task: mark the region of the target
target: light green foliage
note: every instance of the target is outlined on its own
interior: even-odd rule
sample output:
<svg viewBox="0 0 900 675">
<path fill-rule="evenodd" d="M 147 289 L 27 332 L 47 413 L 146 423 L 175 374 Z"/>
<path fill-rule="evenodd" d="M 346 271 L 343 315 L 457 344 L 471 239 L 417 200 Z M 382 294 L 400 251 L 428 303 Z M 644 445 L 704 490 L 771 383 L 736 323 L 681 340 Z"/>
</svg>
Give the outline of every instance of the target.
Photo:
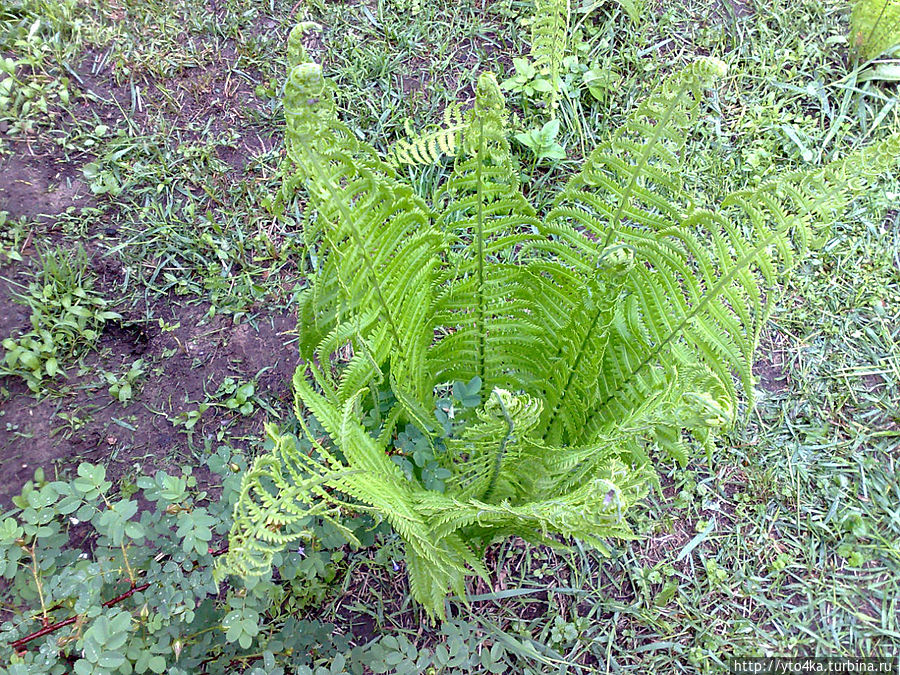
<svg viewBox="0 0 900 675">
<path fill-rule="evenodd" d="M 540 74 L 548 79 L 551 85 L 547 98 L 551 111 L 555 111 L 558 104 L 560 69 L 566 51 L 569 34 L 570 0 L 535 0 L 535 11 L 531 26 L 531 56 L 534 66 Z"/>
<path fill-rule="evenodd" d="M 320 252 L 319 270 L 300 302 L 300 354 L 306 363 L 294 377 L 299 417 L 304 407 L 323 425 L 331 444 L 309 434 L 315 453 L 298 453 L 294 441 L 269 430 L 273 452 L 258 459 L 244 481 L 224 571 L 264 573 L 279 550 L 308 534 L 301 527 L 308 513 L 334 519 L 345 502 L 386 519 L 405 541 L 411 593 L 432 614 L 441 616 L 448 586 L 463 598 L 466 573 L 487 574 L 477 551 L 490 542 L 515 534 L 533 542 L 550 542 L 551 533 L 602 545 L 603 536 L 630 536 L 622 514 L 644 494 L 649 455 L 657 450 L 686 461 L 686 433 L 705 442 L 735 420 L 738 403 L 735 376 L 750 395 L 753 353 L 761 329 L 775 301 L 777 284 L 804 254 L 812 229 L 831 219 L 854 193 L 897 160 L 897 137 L 814 172 L 794 174 L 726 197 L 716 211 L 699 208 L 682 186 L 680 155 L 696 120 L 705 87 L 725 72 L 722 63 L 706 58 L 666 80 L 585 163 L 542 218 L 520 193 L 518 171 L 509 153 L 504 102 L 495 78 L 483 74 L 453 173 L 430 207 L 398 180 L 392 169 L 336 119 L 331 96 L 318 65 L 301 62 L 291 70 L 285 92 L 288 152 L 307 188 L 311 210 L 306 240 Z M 412 424 L 433 443 L 433 456 L 449 473 L 441 491 L 431 490 L 390 459 L 391 438 L 400 423 Z M 452 382 L 480 381 L 480 407 L 462 428 L 443 432 L 435 394 Z M 382 415 L 379 389 L 386 386 L 393 398 Z M 374 428 L 359 423 L 376 409 Z M 336 353 L 348 357 L 331 367 Z"/>
<path fill-rule="evenodd" d="M 590 68 L 585 67 L 581 74 L 583 86 L 587 89 L 593 98 L 604 103 L 609 97 L 611 92 L 621 81 L 621 76 L 616 70 L 615 66 L 611 62 L 607 62 L 603 64 L 595 64 Z"/>
<path fill-rule="evenodd" d="M 176 417 L 169 419 L 175 427 L 182 426 L 187 432 L 191 432 L 196 425 L 201 420 L 202 416 L 209 408 L 210 404 L 205 402 L 200 404 L 194 409 L 180 412 Z"/>
<path fill-rule="evenodd" d="M 10 220 L 8 212 L 4 211 L 0 211 L 0 262 L 18 261 L 22 261 L 22 256 L 18 249 L 27 238 L 28 226 L 26 219 Z"/>
<path fill-rule="evenodd" d="M 449 620 L 441 625 L 439 632 L 440 641 L 432 649 L 418 648 L 405 635 L 387 636 L 369 646 L 369 666 L 375 674 L 392 673 L 399 675 L 417 675 L 421 673 L 437 672 L 452 675 L 462 675 L 475 672 L 486 673 L 508 673 L 510 666 L 506 658 L 507 650 L 502 642 L 497 641 L 490 645 L 483 645 L 478 649 L 480 637 L 477 625 L 458 620 Z"/>
<path fill-rule="evenodd" d="M 610 63 L 601 65 L 594 61 L 591 67 L 581 64 L 577 54 L 568 54 L 570 42 L 578 52 L 587 49 L 588 45 L 582 41 L 582 30 L 577 28 L 570 37 L 570 17 L 572 9 L 568 0 L 536 0 L 533 16 L 527 18 L 532 34 L 532 50 L 529 57 L 516 57 L 512 59 L 515 72 L 501 83 L 502 90 L 521 96 L 523 104 L 530 104 L 540 99 L 550 107 L 551 117 L 555 117 L 560 95 L 577 98 L 582 90 L 590 91 L 595 98 L 605 100 L 605 90 L 611 88 L 618 78 Z M 389 163 L 395 167 L 406 164 L 415 165 L 437 164 L 442 157 L 456 157 L 465 135 L 472 133 L 465 114 L 461 113 L 457 105 L 451 104 L 444 108 L 442 123 L 416 132 L 405 122 L 406 138 L 398 140 L 388 153 Z M 637 21 L 639 13 L 637 6 L 630 2 L 619 2 L 633 21 Z M 587 3 L 577 9 L 579 13 L 587 15 L 603 4 L 603 0 L 598 3 Z M 301 30 L 295 29 L 292 40 L 299 40 L 302 35 Z M 298 50 L 289 46 L 289 53 Z"/>
<path fill-rule="evenodd" d="M 121 193 L 123 188 L 114 172 L 108 169 L 101 169 L 99 165 L 95 162 L 86 163 L 82 168 L 82 173 L 89 183 L 92 193 L 96 195 L 108 195 L 111 197 L 118 197 Z"/>
<path fill-rule="evenodd" d="M 354 647 L 327 622 L 299 620 L 290 615 L 311 603 L 320 603 L 343 558 L 343 538 L 314 518 L 308 522 L 318 544 L 278 555 L 279 584 L 266 579 L 217 586 L 211 572 L 223 535 L 227 533 L 245 462 L 225 445 L 205 457 L 212 479 L 206 492 L 187 466 L 173 474 L 138 475 L 133 491 L 117 490 L 104 466 L 82 463 L 69 481 L 47 481 L 40 469 L 0 520 L 0 575 L 4 590 L 5 612 L 0 627 L 0 659 L 4 674 L 109 675 L 116 673 L 233 673 L 236 664 L 266 666 L 266 673 L 277 672 L 276 665 L 290 672 L 310 672 L 324 662 L 332 673 L 362 673 L 364 663 L 380 663 L 384 650 L 369 652 Z M 370 518 L 347 521 L 368 545 L 375 541 Z M 49 625 L 54 631 L 16 645 Z M 152 506 L 138 511 L 138 497 Z M 86 533 L 90 538 L 90 548 L 72 544 L 85 542 Z"/>
<path fill-rule="evenodd" d="M 262 407 L 271 412 L 271 408 L 257 396 L 255 382 L 243 382 L 231 377 L 225 377 L 220 385 L 215 394 L 209 394 L 193 408 L 180 411 L 176 416 L 168 418 L 173 426 L 182 428 L 190 435 L 208 409 L 215 406 L 246 416 L 252 415 L 258 406 Z M 223 430 L 217 433 L 217 440 L 223 440 L 225 435 Z"/>
<path fill-rule="evenodd" d="M 533 63 L 523 58 L 514 58 L 515 75 L 504 81 L 501 86 L 505 90 L 515 93 L 520 93 L 527 98 L 531 98 L 541 94 L 550 94 L 553 90 L 553 82 L 545 74 L 538 70 Z"/>
<path fill-rule="evenodd" d="M 418 165 L 436 164 L 443 157 L 456 157 L 462 150 L 466 138 L 478 137 L 478 130 L 472 125 L 473 121 L 472 114 L 463 114 L 456 105 L 450 105 L 443 110 L 443 123 L 416 133 L 407 123 L 405 129 L 408 139 L 400 139 L 390 150 L 388 155 L 389 163 L 395 167 L 405 164 Z M 548 95 L 553 89 L 552 81 L 541 75 L 536 67 L 525 58 L 513 58 L 516 74 L 502 83 L 501 87 L 506 90 L 523 95 L 528 99 L 541 95 Z"/>
<path fill-rule="evenodd" d="M 143 360 L 139 359 L 132 363 L 129 369 L 122 376 L 109 372 L 102 372 L 102 376 L 109 386 L 108 390 L 110 395 L 121 403 L 127 403 L 133 398 L 138 381 L 145 374 L 145 364 Z"/>
<path fill-rule="evenodd" d="M 251 382 L 239 383 L 235 378 L 225 378 L 219 388 L 217 394 L 225 399 L 223 404 L 227 409 L 239 411 L 243 415 L 248 415 L 252 413 L 254 409 L 254 404 L 255 384 Z"/>
<path fill-rule="evenodd" d="M 435 164 L 443 156 L 455 156 L 458 149 L 462 144 L 462 137 L 465 132 L 466 124 L 462 114 L 457 106 L 449 105 L 443 111 L 443 122 L 435 128 L 416 132 L 410 127 L 408 121 L 405 127 L 407 139 L 400 139 L 391 149 L 390 160 L 393 165 L 408 164 Z"/>
<path fill-rule="evenodd" d="M 588 54 L 589 45 L 582 40 L 582 28 L 577 28 L 569 38 L 569 10 L 567 2 L 538 0 L 534 16 L 531 20 L 533 38 L 531 58 L 513 57 L 514 73 L 500 84 L 503 90 L 521 97 L 523 105 L 527 108 L 540 98 L 550 105 L 551 117 L 555 117 L 561 93 L 572 99 L 578 99 L 583 91 L 588 91 L 598 100 L 605 101 L 609 90 L 621 79 L 608 57 L 602 64 Z M 442 157 L 456 157 L 465 136 L 473 133 L 468 124 L 468 116 L 461 112 L 455 103 L 444 108 L 442 123 L 415 132 L 407 121 L 405 125 L 406 138 L 398 140 L 388 153 L 389 163 L 396 167 L 400 165 L 436 165 Z M 601 3 L 580 7 L 581 13 L 588 14 L 598 7 Z M 631 6 L 628 12 L 632 19 L 637 20 L 636 7 Z M 530 139 L 540 142 L 531 130 L 522 133 Z M 566 46 L 570 41 L 575 52 L 568 55 Z M 580 62 L 579 55 L 587 59 L 589 64 Z"/>
<path fill-rule="evenodd" d="M 13 0 L 0 6 L 0 48 L 4 52 L 0 59 L 0 119 L 10 122 L 6 133 L 11 136 L 31 130 L 37 121 L 48 118 L 52 105 L 67 105 L 74 93 L 73 84 L 64 69 L 63 64 L 70 54 L 70 44 L 77 42 L 85 24 L 76 0 Z"/>
<path fill-rule="evenodd" d="M 420 132 L 414 132 L 407 123 L 405 130 L 408 138 L 398 140 L 388 153 L 389 163 L 395 167 L 405 164 L 420 165 L 436 164 L 442 157 L 455 157 L 462 151 L 467 139 L 478 138 L 478 130 L 474 125 L 473 113 L 463 114 L 456 105 L 451 105 L 444 109 L 442 123 L 433 128 L 428 128 Z M 516 74 L 502 83 L 501 88 L 530 98 L 551 92 L 552 84 L 525 58 L 513 58 Z"/>
<path fill-rule="evenodd" d="M 535 0 L 534 14 L 530 20 L 531 26 L 531 61 L 526 68 L 516 64 L 517 75 L 509 82 L 514 86 L 508 87 L 514 91 L 521 90 L 528 96 L 532 96 L 536 92 L 541 92 L 550 109 L 551 115 L 555 116 L 559 101 L 559 96 L 565 86 L 564 81 L 565 60 L 569 56 L 570 34 L 570 23 L 574 14 L 571 0 Z M 638 4 L 633 0 L 617 0 L 617 4 L 623 8 L 632 22 L 637 22 L 640 15 Z M 604 0 L 597 2 L 586 0 L 578 8 L 578 14 L 587 15 L 603 4 Z M 536 71 L 537 78 L 533 75 L 529 76 L 529 69 Z M 533 79 L 537 87 L 528 82 Z"/>
<path fill-rule="evenodd" d="M 222 504 L 201 505 L 208 499 L 206 493 L 198 490 L 188 469 L 180 476 L 141 476 L 137 482 L 146 500 L 157 504 L 157 510 L 138 513 L 138 501 L 116 494 L 103 466 L 81 463 L 73 480 L 48 482 L 40 471 L 24 489 L 0 530 L 0 570 L 15 603 L 35 606 L 0 625 L 0 660 L 34 673 L 74 673 L 102 675 L 117 672 L 162 672 L 168 664 L 175 666 L 180 650 L 182 667 L 189 667 L 194 646 L 189 641 L 174 649 L 174 644 L 188 631 L 184 630 L 204 612 L 200 604 L 218 593 L 206 570 L 213 558 L 208 547 L 214 530 L 227 530 L 228 503 L 239 478 L 228 465 L 234 461 L 228 453 L 219 453 L 209 465 L 233 483 Z M 29 650 L 14 655 L 10 644 L 45 625 L 74 616 L 81 617 L 76 624 L 28 644 Z M 70 529 L 88 526 L 94 537 L 90 555 L 69 545 Z M 104 603 L 134 588 L 134 595 L 118 603 Z M 200 647 L 204 659 L 209 653 L 209 643 Z"/>
<path fill-rule="evenodd" d="M 394 6 L 402 12 L 408 12 L 414 16 L 418 15 L 421 11 L 421 0 L 391 0 L 390 4 Z"/>
<path fill-rule="evenodd" d="M 526 132 L 516 134 L 515 139 L 531 150 L 536 160 L 543 159 L 564 159 L 566 155 L 564 149 L 556 140 L 559 130 L 559 121 L 554 119 L 547 122 L 539 129 L 532 129 Z"/>
<path fill-rule="evenodd" d="M 82 248 L 72 253 L 60 249 L 46 252 L 40 257 L 41 271 L 19 300 L 31 309 L 31 330 L 21 335 L 4 339 L 2 344 L 5 351 L 3 360 L 0 364 L 0 373 L 21 376 L 33 392 L 40 393 L 44 379 L 65 376 L 65 363 L 80 356 L 96 342 L 106 321 L 121 318 L 119 314 L 106 309 L 107 302 L 93 290 L 93 281 L 88 272 L 88 259 Z"/>
<path fill-rule="evenodd" d="M 857 49 L 864 60 L 874 59 L 900 43 L 900 0 L 859 0 L 854 4 L 851 16 L 851 29 L 850 36 L 851 44 Z"/>
<path fill-rule="evenodd" d="M 224 582 L 202 600 L 184 593 L 183 566 L 213 564 L 183 550 L 173 515 L 149 505 L 150 517 L 167 521 L 172 537 L 128 546 L 129 554 L 161 556 L 158 586 L 176 591 L 140 593 L 110 609 L 98 605 L 128 589 L 128 581 L 107 587 L 83 614 L 82 633 L 95 617 L 119 607 L 130 612 L 136 640 L 125 652 L 134 672 L 293 673 L 429 672 L 588 673 L 608 667 L 621 673 L 721 672 L 726 655 L 811 652 L 893 653 L 897 640 L 890 601 L 900 587 L 896 477 L 891 464 L 897 445 L 897 333 L 900 317 L 896 173 L 847 211 L 790 278 L 757 354 L 756 406 L 706 461 L 695 459 L 687 472 L 669 466 L 664 485 L 627 517 L 640 540 L 610 543 L 610 556 L 577 545 L 564 553 L 509 540 L 488 549 L 490 584 L 466 583 L 472 605 L 451 607 L 459 633 L 420 626 L 408 598 L 401 538 L 374 539 L 353 528 L 365 550 L 344 557 L 320 529 L 284 552 L 260 599 L 242 600 L 239 580 Z M 97 368 L 123 375 L 136 355 L 121 363 L 137 333 L 108 333 L 102 351 L 54 382 L 79 395 L 53 401 L 46 414 L 51 436 L 109 440 L 111 501 L 136 500 L 147 509 L 133 472 L 144 445 L 128 428 L 157 428 L 166 445 L 152 455 L 180 482 L 177 454 L 205 467 L 204 445 L 254 424 L 215 395 L 220 380 L 201 377 L 206 356 L 236 352 L 204 349 L 204 343 L 229 340 L 232 320 L 283 329 L 284 304 L 325 259 L 317 237 L 304 242 L 305 191 L 276 215 L 268 210 L 284 148 L 268 139 L 283 127 L 276 43 L 293 17 L 305 12 L 326 28 L 309 46 L 339 84 L 338 107 L 356 136 L 381 148 L 409 118 L 414 129 L 428 129 L 452 100 L 470 98 L 472 71 L 528 54 L 527 33 L 515 19 L 531 12 L 531 2 L 425 2 L 418 17 L 396 10 L 400 3 L 242 3 L 189 0 L 182 2 L 75 3 L 80 17 L 102 24 L 113 40 L 96 40 L 90 27 L 57 41 L 55 23 L 41 21 L 40 44 L 65 46 L 64 59 L 44 58 L 37 73 L 18 66 L 17 76 L 49 93 L 49 116 L 30 108 L 28 142 L 37 155 L 27 174 L 47 178 L 58 211 L 95 184 L 99 192 L 43 224 L 14 216 L 0 225 L 0 275 L 13 293 L 30 264 L 28 242 L 88 240 L 91 252 L 109 262 L 104 277 L 117 279 L 115 304 L 147 322 L 154 360 L 126 415 L 108 395 Z M 773 179 L 785 168 L 817 167 L 843 151 L 883 137 L 897 121 L 896 89 L 897 66 L 885 56 L 858 70 L 839 57 L 852 3 L 724 3 L 717 12 L 708 2 L 653 3 L 638 27 L 608 3 L 589 15 L 580 13 L 597 2 L 575 0 L 557 112 L 570 161 L 519 179 L 539 218 L 584 157 L 622 121 L 661 76 L 702 54 L 714 54 L 731 64 L 727 85 L 712 93 L 679 158 L 695 204 L 717 204 L 729 191 Z M 436 438 L 401 418 L 384 448 L 406 479 L 447 496 L 449 477 L 435 459 L 464 434 L 493 392 L 470 377 L 435 391 Z M 40 603 L 32 583 L 10 588 L 2 582 L 0 620 L 17 629 L 0 637 L 0 670 L 14 674 L 42 672 L 41 658 L 62 652 L 56 671 L 69 674 L 82 654 L 75 625 L 36 641 L 17 664 L 7 640 L 40 628 Z M 0 445 L 9 444 L 10 469 L 44 431 L 28 419 L 27 388 L 6 376 L 0 390 Z M 387 376 L 366 395 L 357 413 L 365 429 L 377 435 L 397 401 Z M 67 558 L 41 540 L 37 550 L 47 586 L 86 587 L 66 577 Z M 444 159 L 439 167 L 403 171 L 429 206 L 453 165 Z M 544 124 L 542 101 L 505 92 L 524 120 L 509 124 L 514 134 Z M 108 547 L 96 544 L 91 523 L 71 527 L 72 545 L 106 569 Z M 230 611 L 260 629 L 248 650 L 226 641 L 222 623 Z M 163 428 L 182 411 L 195 416 L 208 404 L 203 435 Z M 68 2 L 12 0 L 0 3 L 0 15 L 40 6 L 45 18 Z M 156 398 L 173 368 L 191 391 L 205 394 Z M 370 660 L 361 662 L 349 648 L 375 633 Z M 41 191 L 44 181 L 25 177 L 32 185 L 13 180 L 13 195 Z M 69 597 L 50 613 L 53 622 L 76 616 Z M 70 77 L 68 106 L 53 97 L 55 82 Z M 232 489 L 212 546 L 230 526 Z M 2 56 L 23 62 L 29 55 L 6 41 Z M 332 356 L 336 368 L 353 353 L 345 346 Z M 531 155 L 509 136 L 524 167 Z M 37 16 L 29 15 L 16 30 L 24 36 Z M 261 377 L 242 369 L 239 385 Z M 343 461 L 325 433 L 311 429 Z M 499 644 L 509 651 L 498 661 L 490 658 Z M 527 662 L 509 661 L 518 644 Z M 290 418 L 279 434 L 299 432 Z M 507 430 L 501 410 L 491 421 Z M 78 169 L 90 157 L 89 180 Z M 175 617 L 160 629 L 158 616 Z"/>
</svg>

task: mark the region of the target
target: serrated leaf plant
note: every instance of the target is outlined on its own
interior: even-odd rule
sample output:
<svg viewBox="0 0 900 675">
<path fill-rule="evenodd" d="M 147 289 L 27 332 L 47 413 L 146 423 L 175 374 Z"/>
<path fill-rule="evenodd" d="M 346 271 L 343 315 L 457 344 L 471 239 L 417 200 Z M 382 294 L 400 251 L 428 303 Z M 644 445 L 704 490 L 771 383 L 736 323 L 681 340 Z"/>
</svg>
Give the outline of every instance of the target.
<svg viewBox="0 0 900 675">
<path fill-rule="evenodd" d="M 702 59 L 667 78 L 606 141 L 596 148 L 541 213 L 521 193 L 518 169 L 509 151 L 503 95 L 492 74 L 481 75 L 463 144 L 451 174 L 429 202 L 423 199 L 380 156 L 337 118 L 331 92 L 320 67 L 306 58 L 295 32 L 284 99 L 288 153 L 296 168 L 292 185 L 304 185 L 308 200 L 307 239 L 321 262 L 299 304 L 299 348 L 303 363 L 294 377 L 298 417 L 311 412 L 328 437 L 308 436 L 316 452 L 300 453 L 294 439 L 269 428 L 272 451 L 256 460 L 244 478 L 226 558 L 218 573 L 266 574 L 276 553 L 304 535 L 303 520 L 312 512 L 340 523 L 341 511 L 368 512 L 387 521 L 405 542 L 410 591 L 431 615 L 443 617 L 448 589 L 464 599 L 466 575 L 489 576 L 481 554 L 487 544 L 513 535 L 542 544 L 573 536 L 602 549 L 606 537 L 633 537 L 625 516 L 653 478 L 652 463 L 670 457 L 686 462 L 691 442 L 707 443 L 735 422 L 740 403 L 752 399 L 754 351 L 785 274 L 800 262 L 814 234 L 898 157 L 898 135 L 834 163 L 732 193 L 713 209 L 701 207 L 685 187 L 683 156 L 707 89 L 726 71 L 720 60 Z M 435 462 L 448 473 L 437 491 L 392 460 L 397 432 L 412 425 L 429 441 Z M 448 434 L 437 405 L 452 384 L 474 380 L 481 383 L 475 412 Z"/>
<path fill-rule="evenodd" d="M 216 585 L 212 574 L 215 558 L 223 552 L 223 537 L 228 533 L 245 461 L 229 447 L 224 445 L 207 455 L 202 487 L 189 466 L 173 473 L 138 474 L 127 490 L 99 464 L 81 463 L 69 480 L 47 480 L 41 469 L 0 516 L 0 587 L 4 592 L 0 612 L 0 672 L 12 675 L 112 675 L 116 673 L 224 674 L 265 666 L 264 672 L 302 672 L 333 660 L 338 653 L 351 654 L 348 638 L 334 634 L 335 625 L 314 620 L 299 621 L 291 615 L 311 604 L 322 602 L 335 575 L 345 540 L 312 519 L 308 523 L 318 542 L 277 556 L 277 580 L 252 579 Z M 361 537 L 375 538 L 371 518 L 349 523 Z M 361 672 L 367 654 L 357 650 L 353 654 L 354 668 L 332 670 L 343 675 Z"/>
</svg>

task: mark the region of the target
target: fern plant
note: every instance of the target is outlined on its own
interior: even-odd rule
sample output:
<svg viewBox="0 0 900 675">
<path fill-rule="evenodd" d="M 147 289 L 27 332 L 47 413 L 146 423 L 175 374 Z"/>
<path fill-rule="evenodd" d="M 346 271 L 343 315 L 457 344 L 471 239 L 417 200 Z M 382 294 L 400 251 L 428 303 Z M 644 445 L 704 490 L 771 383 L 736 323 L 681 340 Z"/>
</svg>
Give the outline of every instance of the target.
<svg viewBox="0 0 900 675">
<path fill-rule="evenodd" d="M 508 90 L 519 77 L 527 77 L 536 87 L 538 82 L 551 118 L 555 119 L 562 82 L 562 65 L 568 49 L 572 9 L 570 0 L 534 0 L 533 14 L 528 19 L 531 29 L 531 43 L 530 58 L 514 58 L 518 74 L 519 69 L 527 70 L 527 75 L 510 78 L 502 86 Z M 402 165 L 434 165 L 443 157 L 455 158 L 463 144 L 462 138 L 469 132 L 465 118 L 457 107 L 451 106 L 444 110 L 443 121 L 421 131 L 414 131 L 407 122 L 405 126 L 406 138 L 399 139 L 388 153 L 388 162 L 396 167 Z M 617 4 L 624 10 L 632 22 L 638 22 L 641 10 L 636 0 L 617 0 Z M 600 0 L 582 11 L 586 13 L 605 3 Z"/>
<path fill-rule="evenodd" d="M 851 42 L 859 51 L 864 60 L 871 60 L 886 52 L 893 47 L 900 45 L 900 0 L 858 0 L 854 5 L 851 15 Z"/>
<path fill-rule="evenodd" d="M 570 0 L 535 0 L 535 11 L 531 26 L 531 52 L 535 67 L 551 81 L 551 90 L 547 97 L 551 112 L 554 112 L 558 104 L 560 69 L 566 50 L 569 32 Z"/>
<path fill-rule="evenodd" d="M 389 151 L 388 160 L 393 166 L 408 165 L 425 165 L 436 164 L 442 156 L 454 157 L 462 144 L 462 138 L 466 130 L 465 119 L 457 106 L 451 105 L 444 109 L 442 123 L 419 132 L 414 131 L 408 121 L 405 125 L 406 139 L 399 139 Z"/>
<path fill-rule="evenodd" d="M 314 451 L 301 453 L 297 439 L 268 427 L 272 452 L 258 459 L 244 478 L 228 551 L 218 573 L 265 574 L 279 550 L 304 537 L 313 516 L 339 522 L 340 511 L 369 512 L 388 521 L 405 542 L 411 594 L 433 615 L 443 616 L 447 589 L 464 598 L 467 574 L 488 575 L 480 555 L 487 544 L 510 535 L 545 543 L 572 536 L 602 548 L 604 537 L 632 537 L 624 513 L 645 494 L 654 461 L 669 456 L 686 462 L 689 436 L 705 443 L 734 422 L 741 398 L 751 398 L 753 351 L 774 302 L 777 284 L 802 256 L 813 233 L 899 156 L 898 136 L 815 171 L 794 174 L 727 196 L 715 211 L 698 207 L 683 185 L 681 155 L 708 86 L 725 72 L 722 62 L 705 58 L 666 80 L 607 141 L 594 150 L 545 213 L 537 213 L 520 190 L 518 170 L 508 148 L 504 100 L 493 75 L 482 74 L 451 177 L 427 204 L 372 150 L 339 121 L 321 69 L 295 49 L 284 97 L 288 153 L 308 194 L 308 241 L 318 248 L 319 270 L 299 302 L 299 348 L 303 363 L 294 378 L 298 419 L 311 412 L 326 431 L 327 439 L 306 431 Z M 447 479 L 431 491 L 392 460 L 392 439 L 401 427 L 418 429 Z M 455 410 L 437 407 L 439 394 L 456 381 L 482 383 L 476 413 L 449 431 L 442 422 Z"/>
<path fill-rule="evenodd" d="M 566 55 L 569 43 L 570 22 L 572 14 L 571 0 L 535 0 L 534 14 L 531 20 L 531 59 L 536 69 L 550 81 L 551 87 L 545 98 L 553 118 L 558 107 L 561 82 L 561 66 Z M 630 20 L 636 23 L 639 19 L 641 11 L 637 0 L 616 0 L 617 4 L 628 14 Z M 584 15 L 603 4 L 604 0 L 585 4 L 581 10 Z"/>
</svg>

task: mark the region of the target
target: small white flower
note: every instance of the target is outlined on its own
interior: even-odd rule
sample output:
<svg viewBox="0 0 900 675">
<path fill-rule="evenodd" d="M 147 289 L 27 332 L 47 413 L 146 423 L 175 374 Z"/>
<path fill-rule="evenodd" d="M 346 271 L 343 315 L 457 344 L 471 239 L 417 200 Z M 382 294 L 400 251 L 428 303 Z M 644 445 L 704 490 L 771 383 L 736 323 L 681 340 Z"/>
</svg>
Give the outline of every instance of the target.
<svg viewBox="0 0 900 675">
<path fill-rule="evenodd" d="M 75 517 L 70 515 L 69 520 L 72 525 L 77 525 L 81 522 Z"/>
</svg>

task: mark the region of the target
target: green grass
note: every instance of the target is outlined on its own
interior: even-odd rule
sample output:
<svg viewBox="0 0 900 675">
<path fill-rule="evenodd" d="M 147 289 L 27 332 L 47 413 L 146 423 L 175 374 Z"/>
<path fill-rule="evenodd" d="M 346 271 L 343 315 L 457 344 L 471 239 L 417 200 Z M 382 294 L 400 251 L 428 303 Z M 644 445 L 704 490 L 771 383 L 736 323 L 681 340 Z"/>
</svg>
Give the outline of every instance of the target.
<svg viewBox="0 0 900 675">
<path fill-rule="evenodd" d="M 641 540 L 615 543 L 609 559 L 577 546 L 567 552 L 539 550 L 511 541 L 492 550 L 494 585 L 471 588 L 471 605 L 454 604 L 454 615 L 469 628 L 469 645 L 502 644 L 512 660 L 532 672 L 719 673 L 730 656 L 764 653 L 896 655 L 900 649 L 900 406 L 900 180 L 893 178 L 822 237 L 822 246 L 791 282 L 761 349 L 759 399 L 739 430 L 684 470 L 674 467 L 636 519 Z M 28 144 L 48 149 L 73 168 L 69 176 L 93 194 L 90 208 L 43 221 L 0 221 L 0 276 L 13 277 L 34 261 L 24 246 L 29 230 L 72 247 L 80 242 L 115 271 L 105 299 L 119 311 L 129 311 L 146 325 L 227 315 L 232 323 L 265 322 L 287 310 L 311 263 L 300 235 L 302 213 L 290 210 L 278 218 L 265 207 L 278 185 L 281 142 L 279 91 L 283 68 L 283 40 L 295 20 L 313 19 L 324 28 L 309 44 L 336 84 L 342 114 L 357 133 L 386 149 L 408 119 L 415 129 L 437 121 L 446 104 L 471 102 L 475 76 L 486 68 L 508 77 L 512 58 L 527 53 L 527 1 L 424 0 L 417 15 L 395 2 L 238 2 L 197 0 L 87 4 L 26 0 L 24 10 L 0 9 L 7 35 L 1 54 L 21 60 L 17 88 L 31 93 L 1 112 L 0 153 L 17 153 Z M 763 177 L 756 167 L 807 167 L 884 135 L 900 116 L 896 84 L 866 80 L 845 43 L 849 10 L 842 2 L 804 0 L 749 4 L 687 0 L 675 3 L 648 3 L 636 25 L 613 3 L 579 22 L 579 64 L 614 67 L 620 78 L 600 102 L 587 93 L 561 102 L 561 138 L 569 159 L 539 172 L 538 186 L 554 186 L 661 75 L 701 53 L 720 57 L 730 68 L 695 139 L 703 150 L 690 159 L 695 184 L 711 199 Z M 316 616 L 341 628 L 347 609 L 370 616 L 374 635 L 404 635 L 421 649 L 452 643 L 454 635 L 421 625 L 405 594 L 403 577 L 391 571 L 392 541 L 353 555 Z M 547 112 L 512 95 L 522 130 L 539 127 Z M 70 435 L 85 412 L 60 399 L 57 425 Z M 442 167 L 412 170 L 422 193 L 432 191 L 446 171 Z M 165 377 L 169 357 L 159 356 L 146 377 Z M 198 398 L 174 406 L 184 412 L 204 402 Z M 36 34 L 28 35 L 36 17 L 44 20 Z M 21 264 L 6 252 L 25 253 Z"/>
</svg>

